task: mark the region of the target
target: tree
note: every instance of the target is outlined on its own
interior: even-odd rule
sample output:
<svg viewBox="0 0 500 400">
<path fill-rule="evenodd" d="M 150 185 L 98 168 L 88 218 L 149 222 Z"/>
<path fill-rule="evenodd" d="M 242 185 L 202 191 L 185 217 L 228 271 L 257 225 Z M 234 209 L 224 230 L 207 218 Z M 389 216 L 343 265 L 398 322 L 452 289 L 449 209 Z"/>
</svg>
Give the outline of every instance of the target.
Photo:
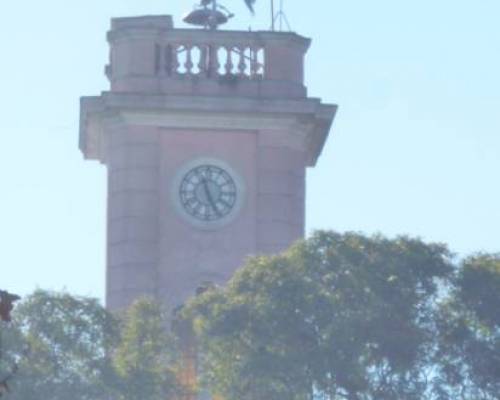
<svg viewBox="0 0 500 400">
<path fill-rule="evenodd" d="M 192 301 L 185 309 L 184 316 L 193 321 L 203 351 L 202 358 L 204 378 L 213 391 L 228 399 L 304 399 L 322 395 L 328 399 L 421 399 L 429 389 L 429 364 L 435 337 L 434 313 L 440 287 L 452 274 L 451 255 L 444 245 L 426 244 L 419 240 L 402 237 L 392 240 L 380 236 L 368 237 L 351 233 L 342 235 L 331 232 L 318 232 L 309 240 L 300 242 L 280 256 L 253 258 L 238 272 L 225 288 L 212 289 Z"/>
<path fill-rule="evenodd" d="M 440 370 L 438 381 L 443 399 L 497 399 L 500 392 L 500 255 L 488 255 L 484 254 L 467 258 L 461 264 L 456 277 L 455 284 L 446 300 L 442 304 L 439 319 L 439 348 L 437 359 Z"/>
<path fill-rule="evenodd" d="M 100 400 L 110 398 L 124 400 L 163 400 L 175 392 L 174 371 L 173 343 L 166 331 L 166 322 L 159 306 L 144 299 L 136 301 L 123 315 L 114 315 L 105 310 L 97 300 L 72 296 L 68 294 L 38 291 L 23 300 L 14 312 L 12 324 L 2 331 L 4 340 L 4 355 L 0 370 L 1 375 L 10 365 L 18 364 L 17 373 L 10 381 L 11 389 L 5 400 L 37 400 L 41 399 L 64 400 L 71 398 L 81 400 Z"/>
<path fill-rule="evenodd" d="M 2 345 L 2 332 L 0 329 L 0 371 L 2 374 L 0 377 L 0 397 L 9 392 L 9 384 L 10 380 L 14 377 L 17 372 L 18 368 L 17 362 L 15 360 L 10 366 L 6 367 L 2 359 L 3 352 Z M 9 323 L 11 322 L 11 313 L 14 307 L 14 303 L 20 299 L 20 297 L 16 295 L 10 293 L 6 291 L 0 290 L 0 326 L 2 322 Z"/>
<path fill-rule="evenodd" d="M 164 400 L 173 397 L 178 393 L 176 363 L 176 343 L 173 336 L 167 332 L 167 323 L 168 319 L 159 305 L 147 299 L 139 299 L 128 309 L 124 316 L 120 343 L 116 350 L 113 362 L 120 380 L 119 391 L 119 399 L 128 400 Z"/>
<path fill-rule="evenodd" d="M 49 399 L 54 400 L 71 398 L 84 399 L 96 399 L 108 390 L 105 384 L 111 372 L 107 350 L 113 347 L 117 332 L 116 321 L 94 299 L 76 298 L 66 294 L 59 294 L 37 291 L 22 302 L 16 309 L 12 326 L 4 331 L 4 355 L 8 363 L 18 361 L 18 372 L 11 383 L 11 391 L 7 399 Z"/>
</svg>

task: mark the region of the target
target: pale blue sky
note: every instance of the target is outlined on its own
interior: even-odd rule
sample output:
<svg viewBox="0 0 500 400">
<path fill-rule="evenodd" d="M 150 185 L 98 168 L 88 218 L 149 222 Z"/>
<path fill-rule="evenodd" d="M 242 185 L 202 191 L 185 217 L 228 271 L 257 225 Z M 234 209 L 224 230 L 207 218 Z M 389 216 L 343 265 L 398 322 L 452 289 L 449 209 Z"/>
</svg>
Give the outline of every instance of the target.
<svg viewBox="0 0 500 400">
<path fill-rule="evenodd" d="M 298 1 L 285 0 L 287 16 L 294 30 L 314 40 L 306 63 L 306 81 L 311 95 L 341 106 L 326 148 L 316 168 L 308 173 L 307 232 L 318 228 L 417 235 L 427 240 L 447 242 L 460 256 L 479 250 L 500 252 L 500 1 L 496 0 L 345 1 L 331 0 Z M 172 14 L 178 27 L 181 15 L 194 4 L 190 0 L 13 1 L 2 3 L 3 18 L 0 27 L 0 104 L 2 151 L 0 159 L 0 244 L 1 287 L 24 295 L 37 287 L 68 290 L 75 293 L 102 297 L 104 289 L 105 168 L 94 162 L 84 162 L 77 148 L 80 95 L 95 95 L 108 88 L 102 71 L 108 57 L 105 35 L 111 17 L 150 14 Z M 267 28 L 269 24 L 268 1 L 258 0 L 257 17 L 251 18 L 239 0 L 227 0 L 223 3 L 239 15 L 231 24 L 232 29 Z"/>
</svg>

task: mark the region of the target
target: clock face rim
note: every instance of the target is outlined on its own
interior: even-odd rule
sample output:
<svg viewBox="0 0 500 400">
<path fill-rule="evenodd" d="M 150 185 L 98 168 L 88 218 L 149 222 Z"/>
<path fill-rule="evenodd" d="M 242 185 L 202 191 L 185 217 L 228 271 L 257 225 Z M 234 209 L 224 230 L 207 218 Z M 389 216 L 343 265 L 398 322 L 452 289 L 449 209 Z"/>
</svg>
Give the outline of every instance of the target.
<svg viewBox="0 0 500 400">
<path fill-rule="evenodd" d="M 246 188 L 243 180 L 239 174 L 226 162 L 220 159 L 204 157 L 200 157 L 183 164 L 177 171 L 175 175 L 171 191 L 171 197 L 177 214 L 192 225 L 200 229 L 209 230 L 217 229 L 227 225 L 233 221 L 239 214 L 245 200 Z M 203 220 L 194 216 L 187 211 L 181 199 L 180 190 L 183 182 L 189 173 L 196 169 L 205 166 L 213 166 L 219 168 L 229 175 L 233 182 L 235 187 L 236 194 L 234 203 L 230 211 L 226 214 L 215 220 Z"/>
<path fill-rule="evenodd" d="M 231 213 L 238 198 L 237 187 L 231 175 L 224 169 L 212 164 L 203 164 L 193 168 L 187 172 L 181 182 L 179 189 L 180 202 L 183 206 L 185 211 L 193 217 L 203 222 L 212 222 L 220 220 L 230 213 Z"/>
</svg>

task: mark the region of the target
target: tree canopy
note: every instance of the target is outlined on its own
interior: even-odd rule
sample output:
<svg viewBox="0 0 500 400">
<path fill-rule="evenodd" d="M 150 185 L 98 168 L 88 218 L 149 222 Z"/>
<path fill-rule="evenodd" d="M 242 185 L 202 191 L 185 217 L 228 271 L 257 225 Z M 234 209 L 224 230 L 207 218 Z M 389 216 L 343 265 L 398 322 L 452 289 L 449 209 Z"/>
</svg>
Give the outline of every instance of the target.
<svg viewBox="0 0 500 400">
<path fill-rule="evenodd" d="M 438 352 L 439 377 L 443 392 L 451 394 L 450 398 L 480 399 L 498 399 L 500 392 L 500 255 L 478 255 L 466 259 L 462 262 L 450 294 L 441 305 L 438 318 L 439 335 Z"/>
<path fill-rule="evenodd" d="M 500 290 L 499 256 L 485 256 L 468 259 L 457 266 L 446 246 L 425 243 L 417 239 L 402 237 L 391 240 L 381 236 L 368 237 L 351 233 L 343 235 L 331 232 L 319 232 L 308 240 L 300 242 L 280 256 L 251 258 L 225 288 L 213 288 L 190 302 L 184 313 L 185 317 L 193 322 L 202 350 L 202 367 L 206 384 L 226 399 L 301 399 L 322 396 L 326 399 L 455 399 L 458 391 L 470 393 L 469 400 L 495 398 L 500 380 L 498 329 Z M 455 332 L 459 323 L 466 327 L 466 333 Z"/>
<path fill-rule="evenodd" d="M 162 400 L 194 395 L 193 391 L 207 391 L 226 400 L 286 399 L 293 400 L 498 400 L 500 391 L 500 254 L 479 254 L 457 261 L 445 246 L 407 237 L 389 238 L 351 233 L 318 232 L 309 239 L 300 241 L 281 255 L 250 258 L 225 287 L 209 285 L 177 312 L 175 320 L 170 321 L 161 306 L 147 299 L 140 299 L 121 314 L 110 314 L 96 300 L 59 293 L 38 291 L 19 302 L 12 314 L 12 322 L 1 324 L 0 380 L 16 366 L 16 373 L 9 380 L 10 392 L 4 397 L 9 400 L 68 399 Z M 166 329 L 173 322 L 174 330 Z M 196 370 L 202 375 L 196 380 Z"/>
<path fill-rule="evenodd" d="M 179 389 L 177 383 L 176 342 L 174 336 L 168 333 L 167 326 L 168 319 L 160 305 L 150 301 L 140 301 L 133 304 L 124 316 L 121 334 L 121 340 L 115 350 L 113 365 L 118 376 L 119 400 L 162 400 L 173 398 Z"/>
<path fill-rule="evenodd" d="M 17 365 L 16 372 L 9 381 L 10 390 L 4 399 L 13 400 L 66 399 L 93 400 L 112 398 L 122 400 L 134 400 L 138 399 L 159 400 L 171 397 L 176 389 L 174 382 L 175 367 L 172 337 L 165 328 L 167 321 L 160 307 L 147 299 L 140 299 L 121 315 L 114 315 L 105 310 L 97 300 L 72 296 L 68 294 L 38 291 L 24 299 L 14 311 L 12 324 L 3 328 L 2 356 L 0 362 L 0 377 L 11 369 L 11 365 Z"/>
</svg>

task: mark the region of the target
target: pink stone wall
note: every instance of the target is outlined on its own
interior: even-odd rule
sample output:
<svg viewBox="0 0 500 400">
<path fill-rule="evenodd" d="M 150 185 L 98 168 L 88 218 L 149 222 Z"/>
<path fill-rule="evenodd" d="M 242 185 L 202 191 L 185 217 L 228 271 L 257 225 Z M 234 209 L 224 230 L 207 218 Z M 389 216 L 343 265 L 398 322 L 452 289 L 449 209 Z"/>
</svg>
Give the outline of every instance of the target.
<svg viewBox="0 0 500 400">
<path fill-rule="evenodd" d="M 153 296 L 172 307 L 184 303 L 204 281 L 224 284 L 249 255 L 276 253 L 283 250 L 304 234 L 304 182 L 305 158 L 302 151 L 273 145 L 267 140 L 259 140 L 260 133 L 248 131 L 171 130 L 148 127 L 131 126 L 126 129 L 117 129 L 109 135 L 107 164 L 109 175 L 107 304 L 112 309 L 121 309 L 141 295 Z M 243 179 L 246 190 L 244 203 L 237 217 L 225 226 L 212 229 L 201 229 L 180 216 L 172 200 L 172 188 L 176 175 L 183 165 L 194 160 L 207 157 L 220 160 L 229 165 Z"/>
<path fill-rule="evenodd" d="M 126 129 L 122 127 L 109 132 L 107 149 L 108 183 L 108 217 L 107 288 L 106 294 L 108 307 L 112 309 L 120 309 L 131 303 L 135 298 L 145 295 L 153 297 L 157 295 L 157 274 L 159 254 L 159 180 L 160 153 L 158 143 L 158 135 L 155 129 L 131 127 Z"/>
<path fill-rule="evenodd" d="M 207 131 L 163 131 L 161 138 L 162 161 L 161 170 L 162 199 L 160 209 L 161 219 L 160 246 L 161 250 L 160 297 L 168 304 L 178 304 L 184 302 L 202 282 L 208 281 L 220 284 L 224 283 L 242 263 L 244 256 L 255 253 L 256 247 L 256 134 L 251 132 L 227 131 L 223 132 Z M 228 164 L 243 180 L 246 187 L 245 201 L 237 217 L 227 225 L 215 229 L 205 230 L 193 225 L 180 216 L 172 203 L 171 189 L 176 174 L 182 166 L 193 160 L 206 157 L 220 160 Z"/>
<path fill-rule="evenodd" d="M 259 146 L 257 165 L 259 178 L 258 195 L 257 235 L 258 239 L 257 247 L 259 252 L 267 254 L 280 252 L 284 250 L 297 240 L 303 237 L 304 233 L 305 172 L 305 156 L 303 151 L 291 149 L 286 147 L 272 146 Z"/>
</svg>

